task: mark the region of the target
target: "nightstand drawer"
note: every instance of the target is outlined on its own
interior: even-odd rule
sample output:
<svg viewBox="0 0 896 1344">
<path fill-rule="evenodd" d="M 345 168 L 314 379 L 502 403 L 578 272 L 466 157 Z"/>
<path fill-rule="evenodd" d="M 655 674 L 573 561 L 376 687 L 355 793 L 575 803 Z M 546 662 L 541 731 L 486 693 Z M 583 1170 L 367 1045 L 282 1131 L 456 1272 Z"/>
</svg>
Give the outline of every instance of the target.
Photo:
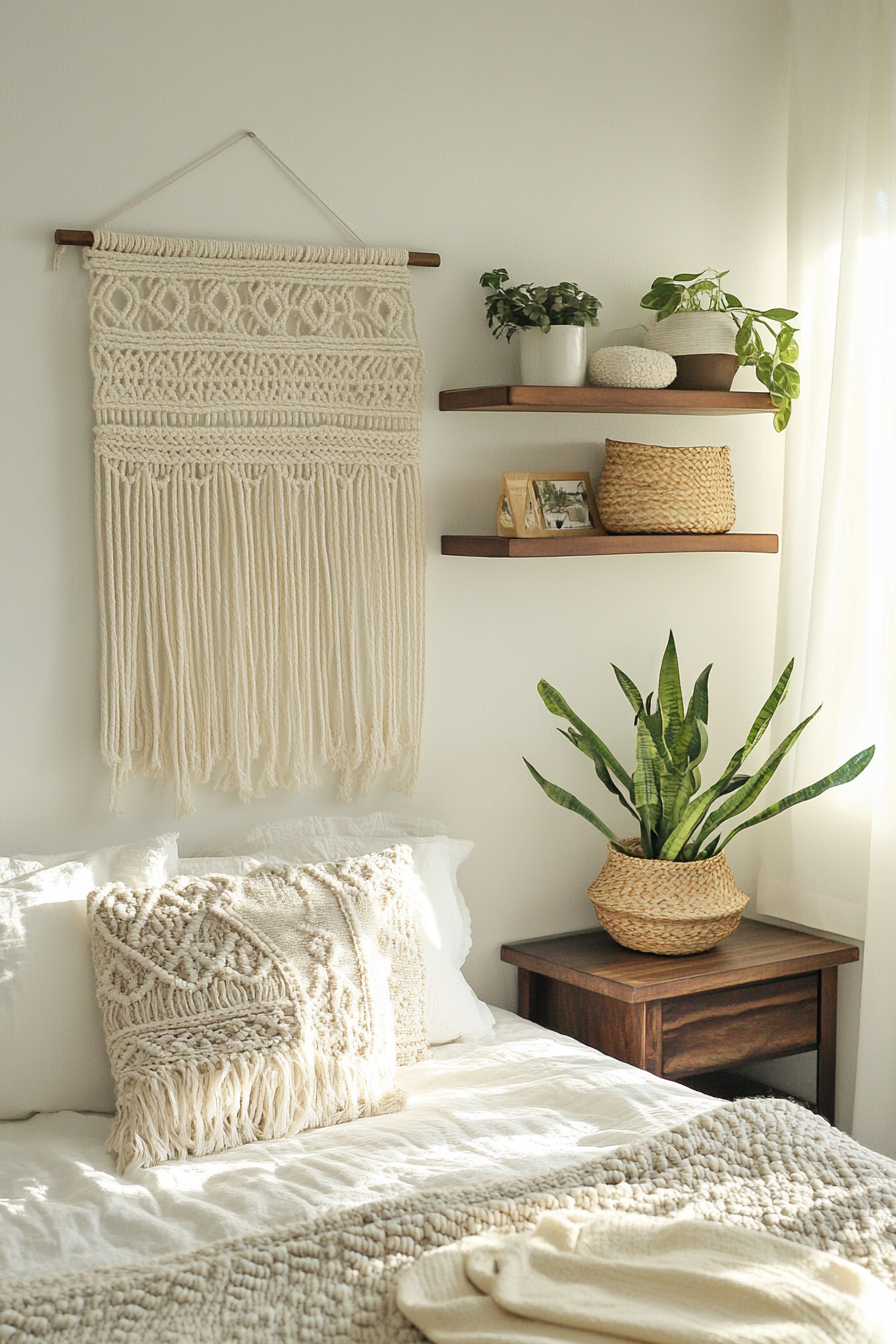
<svg viewBox="0 0 896 1344">
<path fill-rule="evenodd" d="M 749 1061 L 797 1053 L 816 1048 L 818 1027 L 818 976 L 813 974 L 666 1000 L 663 1005 L 662 1046 L 662 1072 L 664 1076 L 677 1078 Z"/>
<path fill-rule="evenodd" d="M 720 944 L 706 952 L 672 957 L 634 951 L 619 945 L 600 927 L 502 946 L 501 958 L 518 967 L 518 1011 L 523 1016 L 654 1074 L 681 1079 L 745 1063 L 816 1050 L 817 1107 L 833 1124 L 836 1069 L 837 975 L 839 965 L 859 960 L 856 946 L 743 918 L 738 928 Z"/>
</svg>

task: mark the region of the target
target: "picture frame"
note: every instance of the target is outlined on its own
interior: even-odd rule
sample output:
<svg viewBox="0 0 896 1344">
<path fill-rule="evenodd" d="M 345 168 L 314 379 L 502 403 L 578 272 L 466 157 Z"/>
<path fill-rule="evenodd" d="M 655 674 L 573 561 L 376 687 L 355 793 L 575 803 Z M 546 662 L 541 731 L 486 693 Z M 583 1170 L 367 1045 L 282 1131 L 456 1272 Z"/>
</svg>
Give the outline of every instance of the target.
<svg viewBox="0 0 896 1344">
<path fill-rule="evenodd" d="M 544 537 L 560 535 L 601 535 L 604 531 L 599 519 L 590 474 L 586 469 L 577 471 L 503 472 L 496 514 L 497 535 L 503 537 Z"/>
</svg>

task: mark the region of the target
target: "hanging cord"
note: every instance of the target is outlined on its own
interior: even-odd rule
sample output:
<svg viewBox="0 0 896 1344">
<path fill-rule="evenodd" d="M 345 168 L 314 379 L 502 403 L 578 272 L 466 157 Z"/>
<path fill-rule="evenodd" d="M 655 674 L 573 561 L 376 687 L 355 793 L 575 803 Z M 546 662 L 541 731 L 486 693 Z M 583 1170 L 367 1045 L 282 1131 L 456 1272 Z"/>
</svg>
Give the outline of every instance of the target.
<svg viewBox="0 0 896 1344">
<path fill-rule="evenodd" d="M 363 247 L 369 246 L 363 238 L 340 216 L 268 145 L 254 132 L 246 130 L 164 181 L 158 186 L 130 203 L 101 223 L 104 228 L 154 197 L 247 138 L 252 140 L 301 187 L 343 228 Z M 53 270 L 58 270 L 59 259 L 65 247 L 57 243 L 54 248 Z"/>
</svg>

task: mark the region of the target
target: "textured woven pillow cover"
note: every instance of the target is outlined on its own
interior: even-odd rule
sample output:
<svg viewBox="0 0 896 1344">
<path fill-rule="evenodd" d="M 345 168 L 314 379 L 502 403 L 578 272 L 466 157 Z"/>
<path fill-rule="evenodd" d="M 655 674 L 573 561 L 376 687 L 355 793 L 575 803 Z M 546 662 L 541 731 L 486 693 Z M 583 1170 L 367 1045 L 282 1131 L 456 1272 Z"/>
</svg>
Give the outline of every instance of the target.
<svg viewBox="0 0 896 1344">
<path fill-rule="evenodd" d="M 117 884 L 95 892 L 90 901 L 91 938 L 98 992 L 116 1089 L 116 1115 L 108 1146 L 124 1172 L 173 1158 L 202 1154 L 400 1108 L 405 1098 L 395 1085 L 396 1033 L 389 984 L 405 1007 L 400 1029 L 408 1046 L 425 1049 L 423 959 L 403 885 L 413 869 L 409 850 L 396 847 L 377 855 L 302 868 L 268 865 L 242 877 L 182 878 L 156 888 L 134 891 Z"/>
<path fill-rule="evenodd" d="M 491 1010 L 477 997 L 461 971 L 472 945 L 470 914 L 457 880 L 457 869 L 473 848 L 472 842 L 450 839 L 443 823 L 402 813 L 374 813 L 361 817 L 325 816 L 286 819 L 255 828 L 249 835 L 228 845 L 228 855 L 255 855 L 296 864 L 328 862 L 369 853 L 404 843 L 410 845 L 421 882 L 419 917 L 427 975 L 427 1006 L 429 1045 L 480 1036 L 495 1025 Z M 213 865 L 204 872 L 216 871 Z"/>
</svg>

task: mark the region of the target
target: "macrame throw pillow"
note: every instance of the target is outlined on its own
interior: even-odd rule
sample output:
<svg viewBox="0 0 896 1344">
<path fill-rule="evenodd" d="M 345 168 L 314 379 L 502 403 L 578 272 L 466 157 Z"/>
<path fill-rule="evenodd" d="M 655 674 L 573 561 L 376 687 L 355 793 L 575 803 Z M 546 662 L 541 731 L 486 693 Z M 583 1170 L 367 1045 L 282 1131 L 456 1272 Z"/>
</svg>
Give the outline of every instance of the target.
<svg viewBox="0 0 896 1344">
<path fill-rule="evenodd" d="M 414 879 L 411 850 L 400 845 L 374 855 L 300 868 L 268 864 L 242 877 L 180 878 L 160 887 L 132 891 L 118 883 L 98 890 L 90 899 L 91 942 L 100 1002 L 116 1091 L 116 1115 L 108 1146 L 123 1173 L 173 1158 L 212 1153 L 247 1143 L 402 1108 L 405 1095 L 395 1087 L 398 1037 L 402 1062 L 422 1057 L 426 1049 L 424 965 L 406 885 Z"/>
</svg>

